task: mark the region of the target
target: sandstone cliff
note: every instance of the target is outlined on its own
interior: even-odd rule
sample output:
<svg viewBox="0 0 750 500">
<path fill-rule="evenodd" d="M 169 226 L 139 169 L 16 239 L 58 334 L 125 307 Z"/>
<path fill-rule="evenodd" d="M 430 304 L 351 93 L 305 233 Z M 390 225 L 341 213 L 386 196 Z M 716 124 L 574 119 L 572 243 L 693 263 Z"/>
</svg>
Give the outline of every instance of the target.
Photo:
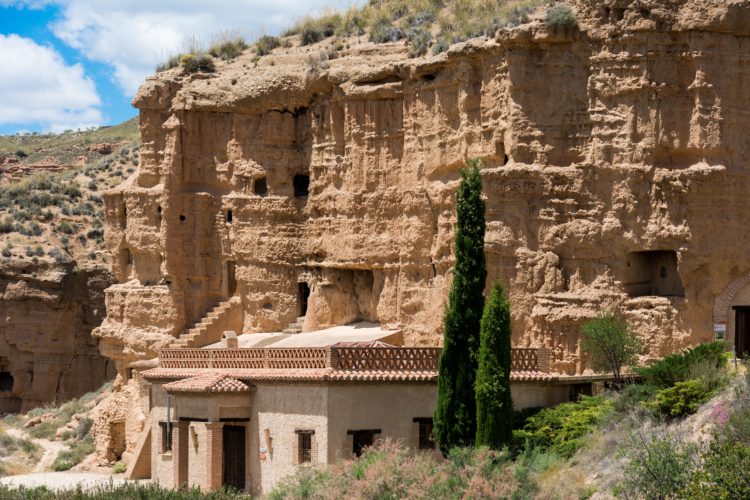
<svg viewBox="0 0 750 500">
<path fill-rule="evenodd" d="M 554 370 L 575 375 L 586 368 L 578 349 L 579 325 L 599 308 L 621 308 L 647 346 L 646 356 L 657 356 L 713 337 L 712 323 L 728 320 L 728 306 L 750 268 L 750 251 L 743 246 L 749 230 L 743 214 L 749 209 L 747 85 L 750 5 L 747 1 L 574 1 L 579 28 L 548 28 L 538 15 L 527 24 L 453 46 L 442 54 L 409 59 L 404 42 L 374 45 L 363 37 L 350 39 L 334 60 L 327 57 L 331 39 L 306 47 L 279 49 L 255 62 L 248 53 L 230 62 L 217 62 L 217 73 L 185 75 L 179 67 L 148 78 L 133 102 L 140 111 L 142 161 L 137 176 L 106 196 L 106 236 L 119 284 L 107 290 L 107 318 L 95 334 L 124 379 L 130 361 L 150 357 L 232 296 L 239 297 L 244 332 L 278 331 L 302 316 L 306 330 L 363 319 L 401 325 L 406 345 L 435 345 L 441 342 L 441 319 L 452 267 L 453 205 L 459 170 L 467 158 L 481 157 L 487 206 L 488 280 L 498 278 L 510 286 L 515 345 L 551 347 Z"/>
<path fill-rule="evenodd" d="M 23 412 L 48 402 L 61 402 L 96 389 L 115 374 L 113 363 L 99 354 L 97 340 L 91 337 L 91 332 L 101 321 L 105 314 L 103 290 L 112 284 L 111 276 L 106 270 L 95 267 L 81 271 L 70 264 L 63 266 L 41 262 L 35 263 L 10 261 L 6 259 L 0 267 L 0 375 L 0 412 Z"/>
</svg>

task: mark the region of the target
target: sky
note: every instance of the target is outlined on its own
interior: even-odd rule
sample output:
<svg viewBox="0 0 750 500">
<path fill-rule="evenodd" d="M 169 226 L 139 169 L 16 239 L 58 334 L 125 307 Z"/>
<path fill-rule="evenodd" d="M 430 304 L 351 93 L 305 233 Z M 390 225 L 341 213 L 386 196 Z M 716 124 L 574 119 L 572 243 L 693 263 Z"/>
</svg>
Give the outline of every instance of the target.
<svg viewBox="0 0 750 500">
<path fill-rule="evenodd" d="M 206 40 L 225 30 L 236 30 L 251 41 L 264 34 L 277 34 L 304 15 L 318 12 L 328 7 L 345 8 L 365 0 L 0 0 L 0 134 L 35 132 L 53 132 L 120 123 L 138 114 L 130 103 L 140 83 L 162 62 L 180 49 L 187 37 L 196 37 Z"/>
</svg>

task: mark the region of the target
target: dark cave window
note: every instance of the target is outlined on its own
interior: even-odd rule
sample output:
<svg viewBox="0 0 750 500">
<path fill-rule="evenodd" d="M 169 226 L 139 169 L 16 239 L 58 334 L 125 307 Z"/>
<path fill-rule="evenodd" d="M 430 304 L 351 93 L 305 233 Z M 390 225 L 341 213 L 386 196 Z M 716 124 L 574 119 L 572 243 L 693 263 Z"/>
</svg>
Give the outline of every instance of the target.
<svg viewBox="0 0 750 500">
<path fill-rule="evenodd" d="M 227 210 L 226 215 L 226 222 L 230 224 L 232 223 L 233 219 L 233 211 L 231 210 Z"/>
<path fill-rule="evenodd" d="M 308 175 L 296 174 L 293 180 L 294 192 L 294 196 L 297 197 L 304 198 L 308 196 L 309 192 L 309 185 L 310 179 Z"/>
<path fill-rule="evenodd" d="M 10 372 L 0 372 L 0 392 L 10 392 L 13 388 L 13 384 L 14 380 Z"/>
<path fill-rule="evenodd" d="M 261 196 L 266 196 L 268 191 L 267 182 L 265 177 L 255 180 L 254 187 L 254 194 Z"/>
<path fill-rule="evenodd" d="M 186 217 L 184 215 L 180 215 L 179 218 L 179 219 L 181 222 L 185 221 Z"/>
</svg>

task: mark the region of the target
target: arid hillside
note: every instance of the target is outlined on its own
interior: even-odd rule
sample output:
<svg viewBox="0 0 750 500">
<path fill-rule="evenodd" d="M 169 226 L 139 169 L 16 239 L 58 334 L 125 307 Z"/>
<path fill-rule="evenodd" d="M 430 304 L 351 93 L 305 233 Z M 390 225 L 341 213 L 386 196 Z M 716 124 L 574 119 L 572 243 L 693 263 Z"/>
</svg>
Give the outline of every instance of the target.
<svg viewBox="0 0 750 500">
<path fill-rule="evenodd" d="M 25 411 L 35 406 L 54 401 L 63 401 L 95 389 L 113 376 L 113 365 L 99 353 L 98 341 L 89 334 L 104 318 L 104 289 L 113 283 L 107 254 L 103 250 L 103 201 L 99 192 L 117 185 L 134 172 L 138 164 L 137 118 L 117 126 L 82 132 L 5 136 L 0 138 L 0 247 L 0 310 L 2 317 L 0 324 L 0 412 Z"/>
</svg>

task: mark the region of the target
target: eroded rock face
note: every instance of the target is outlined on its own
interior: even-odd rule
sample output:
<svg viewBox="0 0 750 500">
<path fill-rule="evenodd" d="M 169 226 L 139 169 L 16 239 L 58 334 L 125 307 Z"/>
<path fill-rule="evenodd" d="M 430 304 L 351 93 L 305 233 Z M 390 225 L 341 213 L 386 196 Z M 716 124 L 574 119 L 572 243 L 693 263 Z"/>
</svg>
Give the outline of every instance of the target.
<svg viewBox="0 0 750 500">
<path fill-rule="evenodd" d="M 548 29 L 538 20 L 518 28 L 501 30 L 494 39 L 474 39 L 437 56 L 409 60 L 404 45 L 354 43 L 336 60 L 310 66 L 308 48 L 292 48 L 264 58 L 252 69 L 249 54 L 220 66 L 217 74 L 183 76 L 178 68 L 147 79 L 133 103 L 140 109 L 142 139 L 140 170 L 129 182 L 107 196 L 107 242 L 115 258 L 116 285 L 107 291 L 108 316 L 96 334 L 123 377 L 131 360 L 150 357 L 230 295 L 241 296 L 244 332 L 280 330 L 305 313 L 304 328 L 309 330 L 364 318 L 402 326 L 406 345 L 439 345 L 443 311 L 451 276 L 455 191 L 466 158 L 481 157 L 487 208 L 488 284 L 498 278 L 510 287 L 515 345 L 552 348 L 554 370 L 575 375 L 586 368 L 578 347 L 580 324 L 601 308 L 621 309 L 647 345 L 645 356 L 658 356 L 713 337 L 714 302 L 734 279 L 750 270 L 746 214 L 750 208 L 748 168 L 750 76 L 750 4 L 742 2 L 583 0 L 574 3 L 581 29 Z"/>
<path fill-rule="evenodd" d="M 101 355 L 98 348 L 98 340 L 91 337 L 91 331 L 100 324 L 104 316 L 104 289 L 112 284 L 112 277 L 106 270 L 99 268 L 84 270 L 75 269 L 72 265 L 59 265 L 13 261 L 6 260 L 0 268 L 0 413 L 25 411 L 45 403 L 64 401 L 96 389 L 115 375 L 114 363 Z"/>
</svg>

